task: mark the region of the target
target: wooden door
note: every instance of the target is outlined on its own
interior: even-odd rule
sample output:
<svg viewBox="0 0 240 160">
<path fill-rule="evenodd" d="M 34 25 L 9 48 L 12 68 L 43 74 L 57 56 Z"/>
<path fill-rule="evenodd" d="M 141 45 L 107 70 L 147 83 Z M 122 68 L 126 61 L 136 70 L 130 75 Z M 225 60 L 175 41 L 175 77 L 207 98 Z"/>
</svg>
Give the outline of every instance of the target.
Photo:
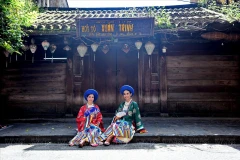
<svg viewBox="0 0 240 160">
<path fill-rule="evenodd" d="M 99 48 L 95 55 L 94 68 L 95 77 L 94 82 L 94 87 L 99 93 L 99 98 L 97 102 L 101 109 L 103 113 L 111 113 L 115 112 L 116 108 L 118 107 L 119 103 L 123 101 L 123 97 L 120 94 L 120 87 L 125 84 L 131 85 L 135 90 L 134 100 L 138 101 L 137 98 L 138 92 L 137 94 L 138 87 L 137 89 L 138 79 L 138 65 L 137 52 L 132 51 L 130 50 L 127 54 L 121 50 L 121 45 L 111 45 L 109 50 L 106 54 Z"/>
<path fill-rule="evenodd" d="M 117 100 L 119 103 L 123 101 L 123 98 L 121 94 L 120 95 L 120 90 L 121 86 L 126 85 L 126 84 L 131 86 L 133 87 L 135 92 L 134 93 L 133 99 L 134 101 L 138 101 L 138 63 L 137 50 L 133 49 L 131 50 L 127 53 L 123 52 L 120 48 L 117 53 L 117 67 L 119 72 L 118 73 L 117 77 L 118 81 L 118 85 L 117 90 L 118 98 Z"/>
</svg>

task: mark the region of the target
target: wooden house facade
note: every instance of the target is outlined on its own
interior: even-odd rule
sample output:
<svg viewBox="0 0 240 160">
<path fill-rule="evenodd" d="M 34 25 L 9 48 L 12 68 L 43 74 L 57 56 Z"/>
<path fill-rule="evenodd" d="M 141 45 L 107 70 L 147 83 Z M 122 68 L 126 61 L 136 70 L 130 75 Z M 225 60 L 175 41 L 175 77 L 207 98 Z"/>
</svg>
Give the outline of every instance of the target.
<svg viewBox="0 0 240 160">
<path fill-rule="evenodd" d="M 56 117 L 75 116 L 81 105 L 85 103 L 83 96 L 84 91 L 89 88 L 97 89 L 100 98 L 95 102 L 99 105 L 104 116 L 112 116 L 119 104 L 123 99 L 119 92 L 120 87 L 125 84 L 131 85 L 135 90 L 133 99 L 138 102 L 142 116 L 240 116 L 240 61 L 239 57 L 240 49 L 240 25 L 238 21 L 228 22 L 224 15 L 193 5 L 178 7 L 170 7 L 165 9 L 170 16 L 174 28 L 168 29 L 159 29 L 154 21 L 153 35 L 116 37 L 78 36 L 79 27 L 76 21 L 80 19 L 98 18 L 102 20 L 112 18 L 118 19 L 156 17 L 161 8 L 156 7 L 152 16 L 144 7 L 134 10 L 126 8 L 112 9 L 59 9 L 49 8 L 41 13 L 36 23 L 29 29 L 34 30 L 26 40 L 26 45 L 36 44 L 37 48 L 35 52 L 25 49 L 22 56 L 13 54 L 7 57 L 1 53 L 1 86 L 0 90 L 1 96 L 1 116 L 10 118 L 43 117 Z M 79 55 L 77 48 L 82 42 L 88 49 L 84 56 Z M 145 46 L 148 42 L 155 45 L 152 54 L 148 54 Z M 45 51 L 42 45 L 43 40 L 49 41 L 50 45 Z M 91 47 L 94 42 L 99 44 L 97 50 L 93 51 Z M 137 49 L 135 42 L 142 42 L 142 46 Z M 56 46 L 55 50 L 50 48 L 52 43 Z"/>
</svg>

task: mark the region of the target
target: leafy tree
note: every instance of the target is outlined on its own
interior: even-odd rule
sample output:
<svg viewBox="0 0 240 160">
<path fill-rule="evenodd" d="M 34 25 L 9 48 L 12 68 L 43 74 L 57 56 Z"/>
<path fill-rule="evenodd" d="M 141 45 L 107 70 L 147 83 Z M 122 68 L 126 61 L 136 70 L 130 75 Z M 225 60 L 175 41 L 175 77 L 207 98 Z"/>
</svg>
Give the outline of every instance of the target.
<svg viewBox="0 0 240 160">
<path fill-rule="evenodd" d="M 0 47 L 2 48 L 10 53 L 16 52 L 20 54 L 19 49 L 22 47 L 23 43 L 23 37 L 27 36 L 27 34 L 24 30 L 24 27 L 28 27 L 32 25 L 35 21 L 38 15 L 38 8 L 36 4 L 31 0 L 0 0 L 0 30 Z"/>
</svg>

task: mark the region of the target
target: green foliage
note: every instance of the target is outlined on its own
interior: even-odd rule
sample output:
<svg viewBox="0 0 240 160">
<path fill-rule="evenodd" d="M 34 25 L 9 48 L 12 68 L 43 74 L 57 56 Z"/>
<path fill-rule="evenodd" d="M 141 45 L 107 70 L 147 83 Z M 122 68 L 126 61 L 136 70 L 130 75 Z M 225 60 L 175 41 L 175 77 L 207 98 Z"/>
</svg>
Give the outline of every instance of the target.
<svg viewBox="0 0 240 160">
<path fill-rule="evenodd" d="M 215 1 L 217 0 L 201 0 L 198 2 L 199 6 L 204 7 L 211 10 L 221 13 L 225 15 L 226 15 L 228 21 L 230 21 L 230 22 L 234 20 L 240 21 L 240 4 L 239 0 L 238 2 L 233 2 L 227 5 L 225 4 L 219 4 Z"/>
<path fill-rule="evenodd" d="M 160 8 L 150 7 L 145 7 L 147 8 L 143 8 L 142 13 L 139 14 L 144 14 L 146 13 L 148 17 L 154 17 L 155 19 L 155 23 L 156 23 L 158 28 L 161 29 L 170 29 L 175 28 L 175 25 L 172 25 L 170 21 L 170 16 L 168 12 L 167 13 L 165 9 L 163 8 L 165 7 L 163 7 L 159 9 Z M 125 11 L 126 18 L 127 17 L 129 17 L 129 13 L 132 14 L 137 13 L 137 9 L 136 8 L 132 8 L 131 10 L 130 8 L 130 12 Z"/>
<path fill-rule="evenodd" d="M 1 3 L 0 10 L 1 14 L 0 25 L 0 47 L 7 51 L 11 53 L 16 52 L 20 54 L 18 50 L 22 47 L 23 37 L 27 35 L 25 31 L 24 32 L 23 27 L 28 27 L 32 25 L 35 21 L 38 15 L 38 8 L 35 3 L 31 0 L 0 0 L 0 5 Z"/>
<path fill-rule="evenodd" d="M 158 15 L 155 17 L 157 21 L 157 24 L 158 28 L 163 29 L 163 28 L 168 29 L 166 28 L 170 29 L 175 27 L 175 26 L 171 24 L 170 20 L 170 16 L 169 13 L 167 13 L 164 9 L 163 7 L 161 10 L 160 8 Z"/>
<path fill-rule="evenodd" d="M 154 7 L 148 7 L 147 9 L 150 17 L 155 17 L 155 20 L 158 28 L 161 29 L 170 29 L 175 28 L 175 26 L 171 24 L 170 20 L 170 16 L 168 12 L 165 12 L 167 11 L 163 8 L 165 7 L 163 7 L 159 9 L 158 9 Z"/>
<path fill-rule="evenodd" d="M 226 5 L 221 8 L 221 12 L 224 14 L 226 14 L 229 19 L 230 22 L 232 19 L 239 21 L 240 21 L 240 3 L 238 2 L 234 2 L 236 3 L 232 3 L 228 5 Z"/>
<path fill-rule="evenodd" d="M 198 4 L 200 7 L 204 7 L 207 6 L 209 0 L 198 0 Z"/>
</svg>

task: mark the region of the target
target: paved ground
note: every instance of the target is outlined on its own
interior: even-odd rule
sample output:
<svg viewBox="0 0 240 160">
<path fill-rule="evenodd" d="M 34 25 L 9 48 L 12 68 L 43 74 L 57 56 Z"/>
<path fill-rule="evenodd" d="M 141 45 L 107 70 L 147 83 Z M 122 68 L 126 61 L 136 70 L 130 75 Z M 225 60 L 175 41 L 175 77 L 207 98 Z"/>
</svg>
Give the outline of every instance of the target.
<svg viewBox="0 0 240 160">
<path fill-rule="evenodd" d="M 169 143 L 206 143 L 229 144 L 240 144 L 240 118 L 165 118 L 147 117 L 143 117 L 143 122 L 149 133 L 143 134 L 136 133 L 132 142 L 138 142 Z M 50 142 L 55 143 L 67 143 L 76 133 L 76 124 L 74 118 L 67 118 L 65 119 L 44 119 L 16 120 L 12 120 L 10 125 L 4 129 L 0 129 L 0 143 L 46 143 Z M 106 117 L 104 120 L 104 126 L 107 127 L 110 123 L 111 119 Z"/>
<path fill-rule="evenodd" d="M 85 146 L 81 148 L 76 147 L 78 146 L 70 147 L 66 144 L 46 143 L 35 143 L 33 144 L 0 144 L 0 160 L 5 160 L 56 160 L 54 159 L 61 160 L 91 159 L 104 160 L 123 160 L 127 159 L 134 160 L 146 159 L 157 160 L 240 160 L 240 144 L 224 144 L 226 145 L 218 144 L 175 144 L 153 143 L 135 143 L 116 145 L 92 147 L 90 146 Z"/>
</svg>

